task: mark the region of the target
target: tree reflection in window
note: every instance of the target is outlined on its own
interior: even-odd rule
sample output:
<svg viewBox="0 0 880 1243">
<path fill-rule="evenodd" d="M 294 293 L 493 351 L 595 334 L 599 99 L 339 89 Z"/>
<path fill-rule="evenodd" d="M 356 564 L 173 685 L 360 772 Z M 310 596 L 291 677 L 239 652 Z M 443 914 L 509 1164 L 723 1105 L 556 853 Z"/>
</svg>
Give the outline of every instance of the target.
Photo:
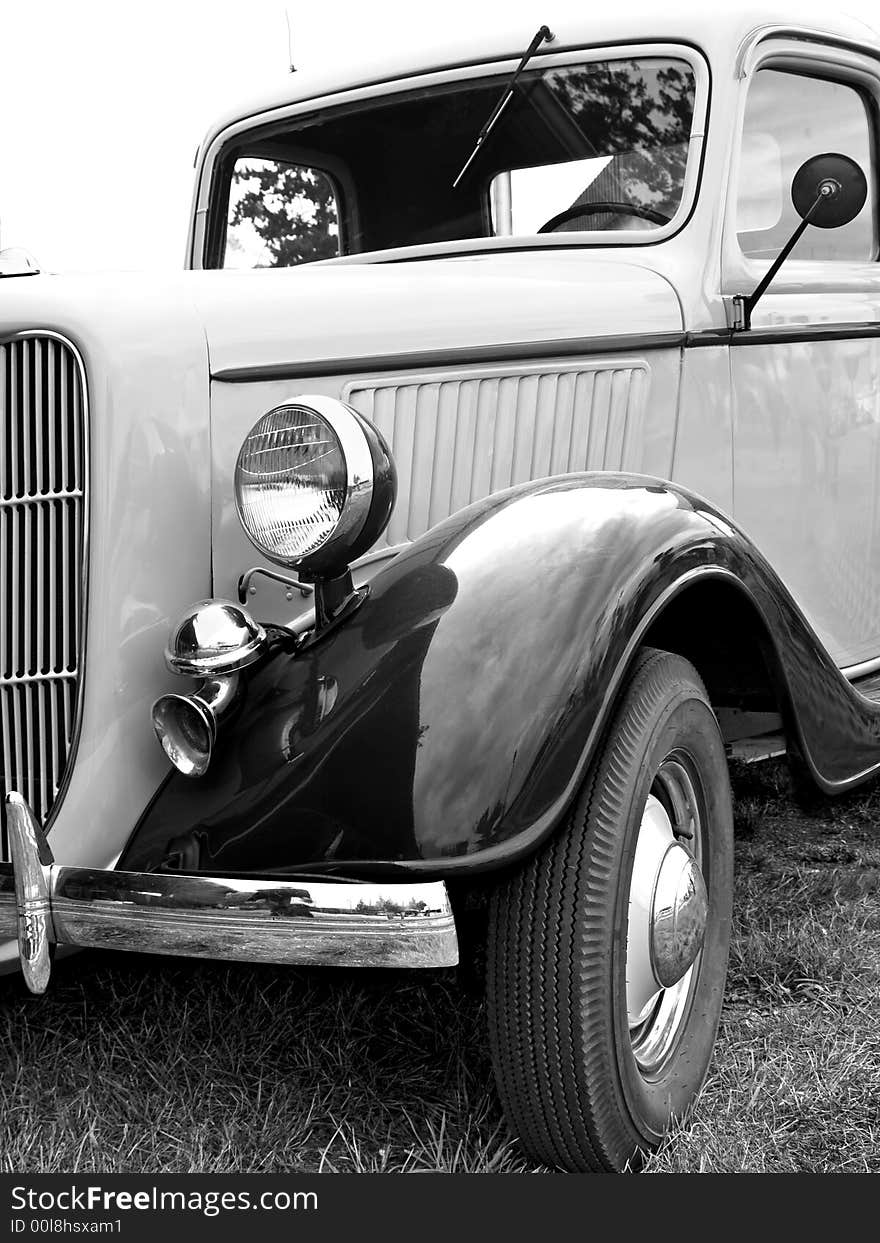
<svg viewBox="0 0 880 1243">
<path fill-rule="evenodd" d="M 682 62 L 625 60 L 554 70 L 541 74 L 541 84 L 578 128 L 582 139 L 580 158 L 612 157 L 571 205 L 616 201 L 656 212 L 670 219 L 675 214 L 682 195 L 694 105 L 694 79 L 690 68 Z M 579 226 L 594 230 L 607 226 L 602 214 L 585 214 Z M 576 218 L 561 227 L 577 229 Z M 639 220 L 639 227 L 651 227 Z"/>
<path fill-rule="evenodd" d="M 340 252 L 338 210 L 333 184 L 323 172 L 315 168 L 263 159 L 245 158 L 236 161 L 231 180 L 225 267 L 287 267 L 337 256 Z"/>
</svg>

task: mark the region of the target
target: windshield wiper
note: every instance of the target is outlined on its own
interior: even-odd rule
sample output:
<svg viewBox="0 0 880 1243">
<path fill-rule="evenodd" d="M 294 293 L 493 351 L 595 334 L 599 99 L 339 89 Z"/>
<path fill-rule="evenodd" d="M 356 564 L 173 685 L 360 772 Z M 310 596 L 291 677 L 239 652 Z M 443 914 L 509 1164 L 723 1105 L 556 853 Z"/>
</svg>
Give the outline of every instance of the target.
<svg viewBox="0 0 880 1243">
<path fill-rule="evenodd" d="M 554 41 L 555 36 L 545 23 L 536 33 L 508 82 L 502 95 L 478 136 L 474 148 L 453 182 L 453 188 L 457 188 L 478 154 L 480 149 L 509 103 L 518 80 L 526 66 L 542 43 Z"/>
</svg>

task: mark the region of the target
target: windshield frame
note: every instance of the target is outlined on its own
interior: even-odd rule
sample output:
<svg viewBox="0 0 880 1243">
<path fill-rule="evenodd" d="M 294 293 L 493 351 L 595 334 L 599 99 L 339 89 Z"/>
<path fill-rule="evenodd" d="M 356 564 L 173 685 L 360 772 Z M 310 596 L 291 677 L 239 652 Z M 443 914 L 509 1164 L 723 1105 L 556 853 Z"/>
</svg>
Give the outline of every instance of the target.
<svg viewBox="0 0 880 1243">
<path fill-rule="evenodd" d="M 677 59 L 687 63 L 694 75 L 695 100 L 682 195 L 674 217 L 662 227 L 626 230 L 564 231 L 540 235 L 497 235 L 350 253 L 317 262 L 334 264 L 399 261 L 409 258 L 551 248 L 613 249 L 658 245 L 677 235 L 689 220 L 697 203 L 703 166 L 712 81 L 707 59 L 699 48 L 684 42 L 657 41 L 595 44 L 558 50 L 539 50 L 530 61 L 529 70 L 651 57 Z M 222 268 L 217 238 L 225 237 L 225 207 L 224 172 L 231 150 L 239 151 L 250 132 L 256 146 L 268 128 L 316 112 L 446 85 L 497 76 L 501 87 L 519 62 L 509 57 L 498 61 L 471 63 L 321 95 L 239 119 L 216 134 L 205 152 L 198 179 L 194 219 L 187 255 L 193 268 Z"/>
</svg>

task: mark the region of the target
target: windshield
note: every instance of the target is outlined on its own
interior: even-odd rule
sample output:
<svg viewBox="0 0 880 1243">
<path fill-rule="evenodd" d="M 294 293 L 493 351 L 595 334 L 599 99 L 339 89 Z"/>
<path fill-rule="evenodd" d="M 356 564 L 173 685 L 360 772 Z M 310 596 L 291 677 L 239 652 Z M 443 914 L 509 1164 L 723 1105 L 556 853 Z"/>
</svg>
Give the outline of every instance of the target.
<svg viewBox="0 0 880 1243">
<path fill-rule="evenodd" d="M 386 96 L 382 99 L 317 111 L 240 137 L 224 152 L 209 231 L 208 266 L 277 267 L 386 248 L 498 236 L 607 231 L 657 231 L 675 215 L 682 197 L 694 105 L 694 74 L 684 60 L 648 56 L 526 70 L 516 84 L 513 98 L 458 187 L 453 184 L 505 82 L 503 75 Z"/>
</svg>

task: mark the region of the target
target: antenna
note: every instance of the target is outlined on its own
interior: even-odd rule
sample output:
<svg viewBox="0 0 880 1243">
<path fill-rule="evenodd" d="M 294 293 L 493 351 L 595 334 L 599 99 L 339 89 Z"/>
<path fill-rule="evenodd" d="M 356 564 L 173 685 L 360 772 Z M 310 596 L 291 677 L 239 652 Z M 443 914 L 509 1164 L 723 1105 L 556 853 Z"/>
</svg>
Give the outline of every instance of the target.
<svg viewBox="0 0 880 1243">
<path fill-rule="evenodd" d="M 290 17 L 289 12 L 289 8 L 285 7 L 285 18 L 287 26 L 288 42 L 288 50 L 289 72 L 296 73 L 296 68 L 293 62 L 292 51 L 292 37 Z"/>
</svg>

